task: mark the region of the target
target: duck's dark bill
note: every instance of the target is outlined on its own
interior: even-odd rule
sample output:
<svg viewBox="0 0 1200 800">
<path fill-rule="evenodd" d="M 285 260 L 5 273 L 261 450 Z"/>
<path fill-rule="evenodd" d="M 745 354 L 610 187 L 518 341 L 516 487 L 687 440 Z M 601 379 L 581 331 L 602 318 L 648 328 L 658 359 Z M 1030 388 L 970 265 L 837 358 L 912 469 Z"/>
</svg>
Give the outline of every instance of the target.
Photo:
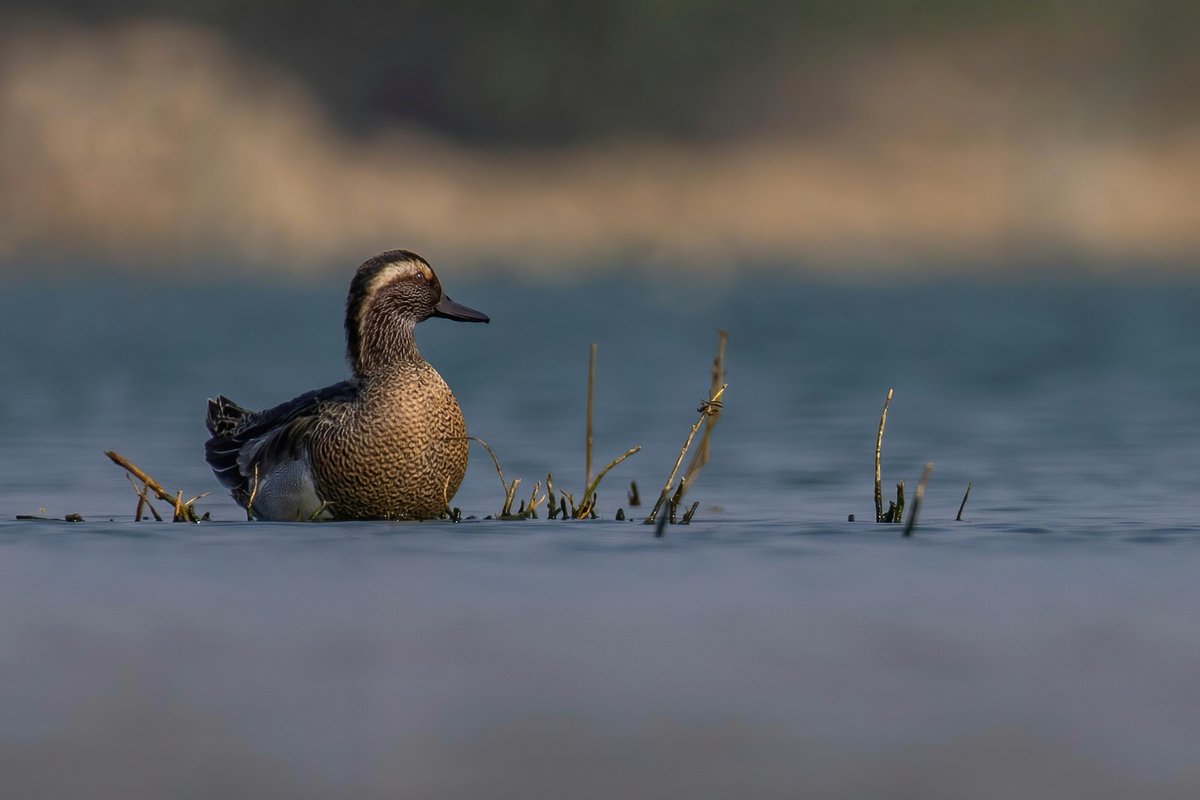
<svg viewBox="0 0 1200 800">
<path fill-rule="evenodd" d="M 448 296 L 444 295 L 435 307 L 432 316 L 445 318 L 460 321 L 488 323 L 490 321 L 488 316 L 478 311 L 452 301 Z"/>
</svg>

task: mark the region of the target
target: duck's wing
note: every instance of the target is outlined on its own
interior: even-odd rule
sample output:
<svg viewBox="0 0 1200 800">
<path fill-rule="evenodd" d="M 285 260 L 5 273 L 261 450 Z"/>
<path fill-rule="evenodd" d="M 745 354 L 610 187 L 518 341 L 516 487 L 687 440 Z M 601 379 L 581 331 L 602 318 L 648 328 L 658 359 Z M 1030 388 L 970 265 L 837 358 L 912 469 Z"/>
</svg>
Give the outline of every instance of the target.
<svg viewBox="0 0 1200 800">
<path fill-rule="evenodd" d="M 300 457 L 311 433 L 321 414 L 330 406 L 354 401 L 360 389 L 355 381 L 346 381 L 306 393 L 272 408 L 257 413 L 246 410 L 221 395 L 208 401 L 207 425 L 212 435 L 205 445 L 206 460 L 220 483 L 230 489 L 237 500 L 243 504 L 249 496 L 256 464 L 264 466 Z"/>
</svg>

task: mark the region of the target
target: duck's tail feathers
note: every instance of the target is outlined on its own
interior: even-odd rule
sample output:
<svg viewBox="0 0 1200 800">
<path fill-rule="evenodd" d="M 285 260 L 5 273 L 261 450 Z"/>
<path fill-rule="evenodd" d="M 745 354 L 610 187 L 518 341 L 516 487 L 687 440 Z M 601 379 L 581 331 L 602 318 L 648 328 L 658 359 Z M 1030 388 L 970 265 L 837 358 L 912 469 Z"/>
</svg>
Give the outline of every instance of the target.
<svg viewBox="0 0 1200 800">
<path fill-rule="evenodd" d="M 238 465 L 239 455 L 244 443 L 235 435 L 253 412 L 241 407 L 222 395 L 208 400 L 206 425 L 212 437 L 205 443 L 205 458 L 220 483 L 236 492 L 243 489 L 245 478 L 241 473 Z"/>
<path fill-rule="evenodd" d="M 206 419 L 206 425 L 211 435 L 215 437 L 226 436 L 233 434 L 241 427 L 245 419 L 253 413 L 223 396 L 219 395 L 208 400 Z"/>
</svg>

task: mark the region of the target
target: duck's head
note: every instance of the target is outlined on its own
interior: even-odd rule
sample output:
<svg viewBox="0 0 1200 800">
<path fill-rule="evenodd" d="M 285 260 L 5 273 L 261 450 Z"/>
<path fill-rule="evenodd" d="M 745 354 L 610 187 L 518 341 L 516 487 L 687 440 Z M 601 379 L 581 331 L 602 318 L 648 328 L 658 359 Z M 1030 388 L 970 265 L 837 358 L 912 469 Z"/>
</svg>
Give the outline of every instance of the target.
<svg viewBox="0 0 1200 800">
<path fill-rule="evenodd" d="M 363 364 L 364 341 L 372 348 L 402 346 L 411 341 L 411 332 L 414 325 L 433 316 L 468 322 L 490 322 L 487 315 L 453 301 L 443 293 L 440 282 L 427 261 L 413 252 L 395 250 L 382 253 L 364 262 L 358 269 L 351 283 L 347 299 L 345 326 L 349 360 L 357 371 Z"/>
</svg>

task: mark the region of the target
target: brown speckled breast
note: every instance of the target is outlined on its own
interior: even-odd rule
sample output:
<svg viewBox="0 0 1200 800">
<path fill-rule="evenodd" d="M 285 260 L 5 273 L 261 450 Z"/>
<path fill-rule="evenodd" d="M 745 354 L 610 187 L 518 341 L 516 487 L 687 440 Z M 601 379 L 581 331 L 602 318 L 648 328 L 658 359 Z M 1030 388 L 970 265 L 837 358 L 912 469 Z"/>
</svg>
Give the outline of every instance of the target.
<svg viewBox="0 0 1200 800">
<path fill-rule="evenodd" d="M 337 518 L 429 519 L 437 517 L 455 494 L 466 472 L 468 447 L 465 424 L 456 398 L 436 370 L 424 361 L 408 363 L 387 378 L 364 389 L 360 402 L 341 406 L 336 417 L 322 420 L 314 434 L 310 453 L 318 492 Z"/>
</svg>

